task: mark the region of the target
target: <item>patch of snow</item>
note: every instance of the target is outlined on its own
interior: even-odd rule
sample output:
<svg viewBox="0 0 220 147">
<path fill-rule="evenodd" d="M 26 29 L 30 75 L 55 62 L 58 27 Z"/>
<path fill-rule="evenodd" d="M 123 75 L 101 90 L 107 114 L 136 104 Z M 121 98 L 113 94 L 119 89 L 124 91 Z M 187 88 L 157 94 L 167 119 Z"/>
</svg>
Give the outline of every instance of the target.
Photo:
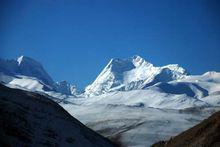
<svg viewBox="0 0 220 147">
<path fill-rule="evenodd" d="M 18 65 L 20 65 L 24 57 L 23 55 L 19 57 L 18 56 L 17 63 L 18 61 Z"/>
</svg>

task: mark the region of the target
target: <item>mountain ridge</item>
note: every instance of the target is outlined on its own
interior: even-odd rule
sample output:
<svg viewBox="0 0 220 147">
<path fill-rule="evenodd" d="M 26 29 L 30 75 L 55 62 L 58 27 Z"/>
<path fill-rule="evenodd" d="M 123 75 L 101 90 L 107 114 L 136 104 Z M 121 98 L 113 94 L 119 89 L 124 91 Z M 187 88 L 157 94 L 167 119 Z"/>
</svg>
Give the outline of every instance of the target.
<svg viewBox="0 0 220 147">
<path fill-rule="evenodd" d="M 111 92 L 118 91 L 125 91 L 146 89 L 151 86 L 155 85 L 159 83 L 166 83 L 172 81 L 184 79 L 191 76 L 188 71 L 183 68 L 177 64 L 170 64 L 163 66 L 159 67 L 155 66 L 151 63 L 145 60 L 141 57 L 137 55 L 124 59 L 116 58 L 112 58 L 104 68 L 93 82 L 85 88 L 85 92 L 79 93 L 76 86 L 69 84 L 67 81 L 55 82 L 53 80 L 40 63 L 33 59 L 25 56 L 21 56 L 15 60 L 6 60 L 0 59 L 0 80 L 6 83 L 16 86 L 23 87 L 30 90 L 37 91 L 48 91 L 60 93 L 67 96 L 82 96 L 89 97 L 96 96 Z M 214 75 L 219 72 L 210 71 L 203 74 L 208 77 Z M 22 68 L 22 71 L 17 69 Z M 37 68 L 36 71 L 32 69 Z M 51 82 L 44 82 L 46 81 L 53 81 Z"/>
<path fill-rule="evenodd" d="M 14 59 L 10 60 L 5 60 L 1 59 L 0 62 L 0 72 L 1 72 L 12 75 L 20 75 L 36 77 L 37 78 L 46 84 L 51 86 L 54 83 L 52 79 L 49 75 L 45 70 L 41 64 L 35 60 L 29 57 L 27 57 L 22 55 L 15 60 Z"/>
<path fill-rule="evenodd" d="M 6 60 L 0 59 L 0 73 L 2 73 L 0 79 L 2 80 L 4 75 L 3 74 L 14 77 L 22 76 L 22 78 L 24 78 L 24 80 L 29 80 L 25 77 L 33 77 L 32 79 L 33 82 L 38 83 L 39 83 L 38 88 L 41 84 L 42 89 L 45 89 L 50 91 L 54 91 L 67 95 L 74 95 L 76 94 L 76 90 L 72 87 L 76 87 L 75 86 L 70 84 L 67 82 L 64 83 L 63 81 L 59 82 L 54 82 L 54 81 L 48 73 L 47 73 L 42 64 L 35 60 L 29 57 L 23 55 L 17 58 L 18 59 Z M 20 85 L 20 81 L 19 83 L 15 83 L 23 87 Z M 34 80 L 33 78 L 37 78 Z M 26 89 L 30 89 L 32 88 L 28 88 Z M 34 87 L 33 90 L 35 91 Z"/>
</svg>

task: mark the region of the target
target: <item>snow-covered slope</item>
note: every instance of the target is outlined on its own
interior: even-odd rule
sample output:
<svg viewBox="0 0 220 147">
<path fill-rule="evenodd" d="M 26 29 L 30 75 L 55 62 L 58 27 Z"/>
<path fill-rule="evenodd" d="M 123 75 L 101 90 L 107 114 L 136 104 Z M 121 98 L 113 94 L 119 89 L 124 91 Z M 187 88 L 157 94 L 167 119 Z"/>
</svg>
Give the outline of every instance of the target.
<svg viewBox="0 0 220 147">
<path fill-rule="evenodd" d="M 192 76 L 187 76 L 186 78 L 179 80 L 170 82 L 171 84 L 180 83 L 185 83 L 189 85 L 190 84 L 194 86 L 194 89 L 193 87 L 191 88 L 195 95 L 194 96 L 205 102 L 206 102 L 214 106 L 220 106 L 220 73 L 212 71 L 213 72 L 206 72 L 206 73 L 202 75 Z M 177 90 L 181 91 L 183 90 L 179 89 Z"/>
<path fill-rule="evenodd" d="M 0 73 L 0 81 L 5 85 L 12 88 L 22 89 L 23 90 L 35 92 L 45 94 L 56 98 L 60 100 L 70 98 L 75 98 L 78 93 L 75 87 L 67 83 L 70 87 L 68 88 L 71 88 L 71 95 L 69 95 L 69 91 L 67 94 L 66 92 L 59 89 L 61 87 L 57 87 L 57 84 L 56 87 L 57 89 L 53 88 L 56 86 L 50 87 L 52 86 L 47 85 L 41 81 L 36 78 L 32 77 L 25 76 L 19 75 L 13 76 L 9 76 L 2 73 Z M 66 90 L 65 87 L 67 86 L 63 86 L 64 88 L 64 90 Z"/>
<path fill-rule="evenodd" d="M 42 92 L 47 91 L 52 91 L 53 89 L 53 87 L 51 87 L 48 85 L 47 85 L 36 78 L 32 77 L 18 75 L 14 76 L 9 76 L 2 73 L 0 73 L 0 81 L 12 87 L 13 87 L 21 89 L 33 91 L 33 92 L 36 91 Z"/>
<path fill-rule="evenodd" d="M 217 110 L 220 110 L 220 73 L 216 72 L 208 72 L 202 75 L 186 76 L 183 78 L 166 82 L 160 82 L 140 90 L 120 91 L 109 92 L 98 96 L 94 96 L 87 98 L 69 99 L 64 103 L 60 103 L 68 112 L 80 120 L 85 124 L 108 138 L 119 141 L 126 146 L 149 146 L 157 141 L 167 139 L 191 127 L 207 117 Z"/>
<path fill-rule="evenodd" d="M 72 147 L 70 146 L 79 147 L 112 147 L 114 146 L 111 142 L 106 139 L 85 126 L 74 118 L 61 107 L 56 103 L 44 96 L 39 94 L 34 93 L 16 89 L 11 89 L 4 86 L 0 84 L 0 142 L 0 146 L 59 146 Z"/>
<path fill-rule="evenodd" d="M 180 79 L 186 76 L 187 72 L 181 67 L 175 64 L 161 67 L 156 67 L 139 56 L 133 56 L 133 57 L 126 59 L 111 59 L 110 61 L 107 65 L 92 84 L 85 88 L 85 95 L 90 96 L 100 95 L 106 93 L 113 91 L 126 91 L 130 90 L 141 89 L 155 84 L 159 82 L 166 82 L 171 81 L 176 79 Z"/>
<path fill-rule="evenodd" d="M 117 92 L 114 94 L 103 97 L 100 96 L 96 97 L 72 99 L 71 103 L 60 103 L 61 106 L 67 110 L 70 114 L 74 116 L 81 121 L 87 126 L 98 132 L 102 135 L 110 139 L 119 141 L 122 144 L 127 147 L 145 146 L 148 147 L 152 144 L 158 141 L 168 139 L 172 136 L 176 135 L 198 123 L 202 120 L 210 115 L 217 110 L 220 110 L 220 108 L 210 107 L 204 107 L 205 102 L 190 99 L 185 102 L 179 101 L 185 96 L 179 96 L 180 98 L 174 96 L 170 98 L 168 95 L 160 99 L 160 96 L 165 96 L 157 93 L 151 94 L 149 99 L 146 90 L 135 90 L 137 91 L 123 92 Z M 188 106 L 195 106 L 192 108 L 188 108 Z M 157 107 L 164 108 L 162 109 L 156 108 Z M 203 107 L 196 107 L 201 106 Z M 180 109 L 185 108 L 187 109 Z M 155 108 L 150 107 L 151 106 Z"/>
<path fill-rule="evenodd" d="M 122 105 L 132 107 L 150 107 L 164 109 L 182 109 L 196 107 L 201 107 L 220 106 L 220 73 L 214 72 L 209 72 L 202 75 L 192 76 L 186 76 L 185 78 L 171 81 L 169 82 L 158 83 L 154 85 L 141 90 L 121 91 L 116 91 L 107 93 L 97 96 L 86 98 L 81 98 L 81 101 L 72 99 L 75 104 L 92 105 Z"/>
</svg>

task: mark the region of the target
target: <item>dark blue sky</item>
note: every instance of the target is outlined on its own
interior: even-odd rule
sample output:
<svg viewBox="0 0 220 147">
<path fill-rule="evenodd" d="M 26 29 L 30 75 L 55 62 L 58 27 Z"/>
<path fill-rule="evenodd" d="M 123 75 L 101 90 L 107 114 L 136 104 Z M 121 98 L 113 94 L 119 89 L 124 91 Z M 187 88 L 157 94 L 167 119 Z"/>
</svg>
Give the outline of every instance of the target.
<svg viewBox="0 0 220 147">
<path fill-rule="evenodd" d="M 0 58 L 15 58 L 22 54 L 34 58 L 42 63 L 50 75 L 57 81 L 65 79 L 81 88 L 93 81 L 97 75 L 112 57 L 125 58 L 138 54 L 147 60 L 158 66 L 173 63 L 178 63 L 193 74 L 200 74 L 210 70 L 220 71 L 220 0 L 119 0 L 21 0 L 0 0 Z"/>
</svg>

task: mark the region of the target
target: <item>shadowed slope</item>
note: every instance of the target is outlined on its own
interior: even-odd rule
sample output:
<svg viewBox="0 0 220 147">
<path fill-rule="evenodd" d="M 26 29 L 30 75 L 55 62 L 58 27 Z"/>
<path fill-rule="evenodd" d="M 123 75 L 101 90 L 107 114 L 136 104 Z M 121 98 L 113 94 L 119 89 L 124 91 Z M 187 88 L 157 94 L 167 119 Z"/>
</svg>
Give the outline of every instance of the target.
<svg viewBox="0 0 220 147">
<path fill-rule="evenodd" d="M 39 94 L 34 93 L 16 89 L 12 89 L 4 86 L 0 84 L 0 146 L 81 146 L 97 146 L 110 147 L 114 146 L 111 142 L 106 139 L 85 126 L 73 117 L 68 113 L 60 106 L 56 103 L 44 96 Z"/>
</svg>

